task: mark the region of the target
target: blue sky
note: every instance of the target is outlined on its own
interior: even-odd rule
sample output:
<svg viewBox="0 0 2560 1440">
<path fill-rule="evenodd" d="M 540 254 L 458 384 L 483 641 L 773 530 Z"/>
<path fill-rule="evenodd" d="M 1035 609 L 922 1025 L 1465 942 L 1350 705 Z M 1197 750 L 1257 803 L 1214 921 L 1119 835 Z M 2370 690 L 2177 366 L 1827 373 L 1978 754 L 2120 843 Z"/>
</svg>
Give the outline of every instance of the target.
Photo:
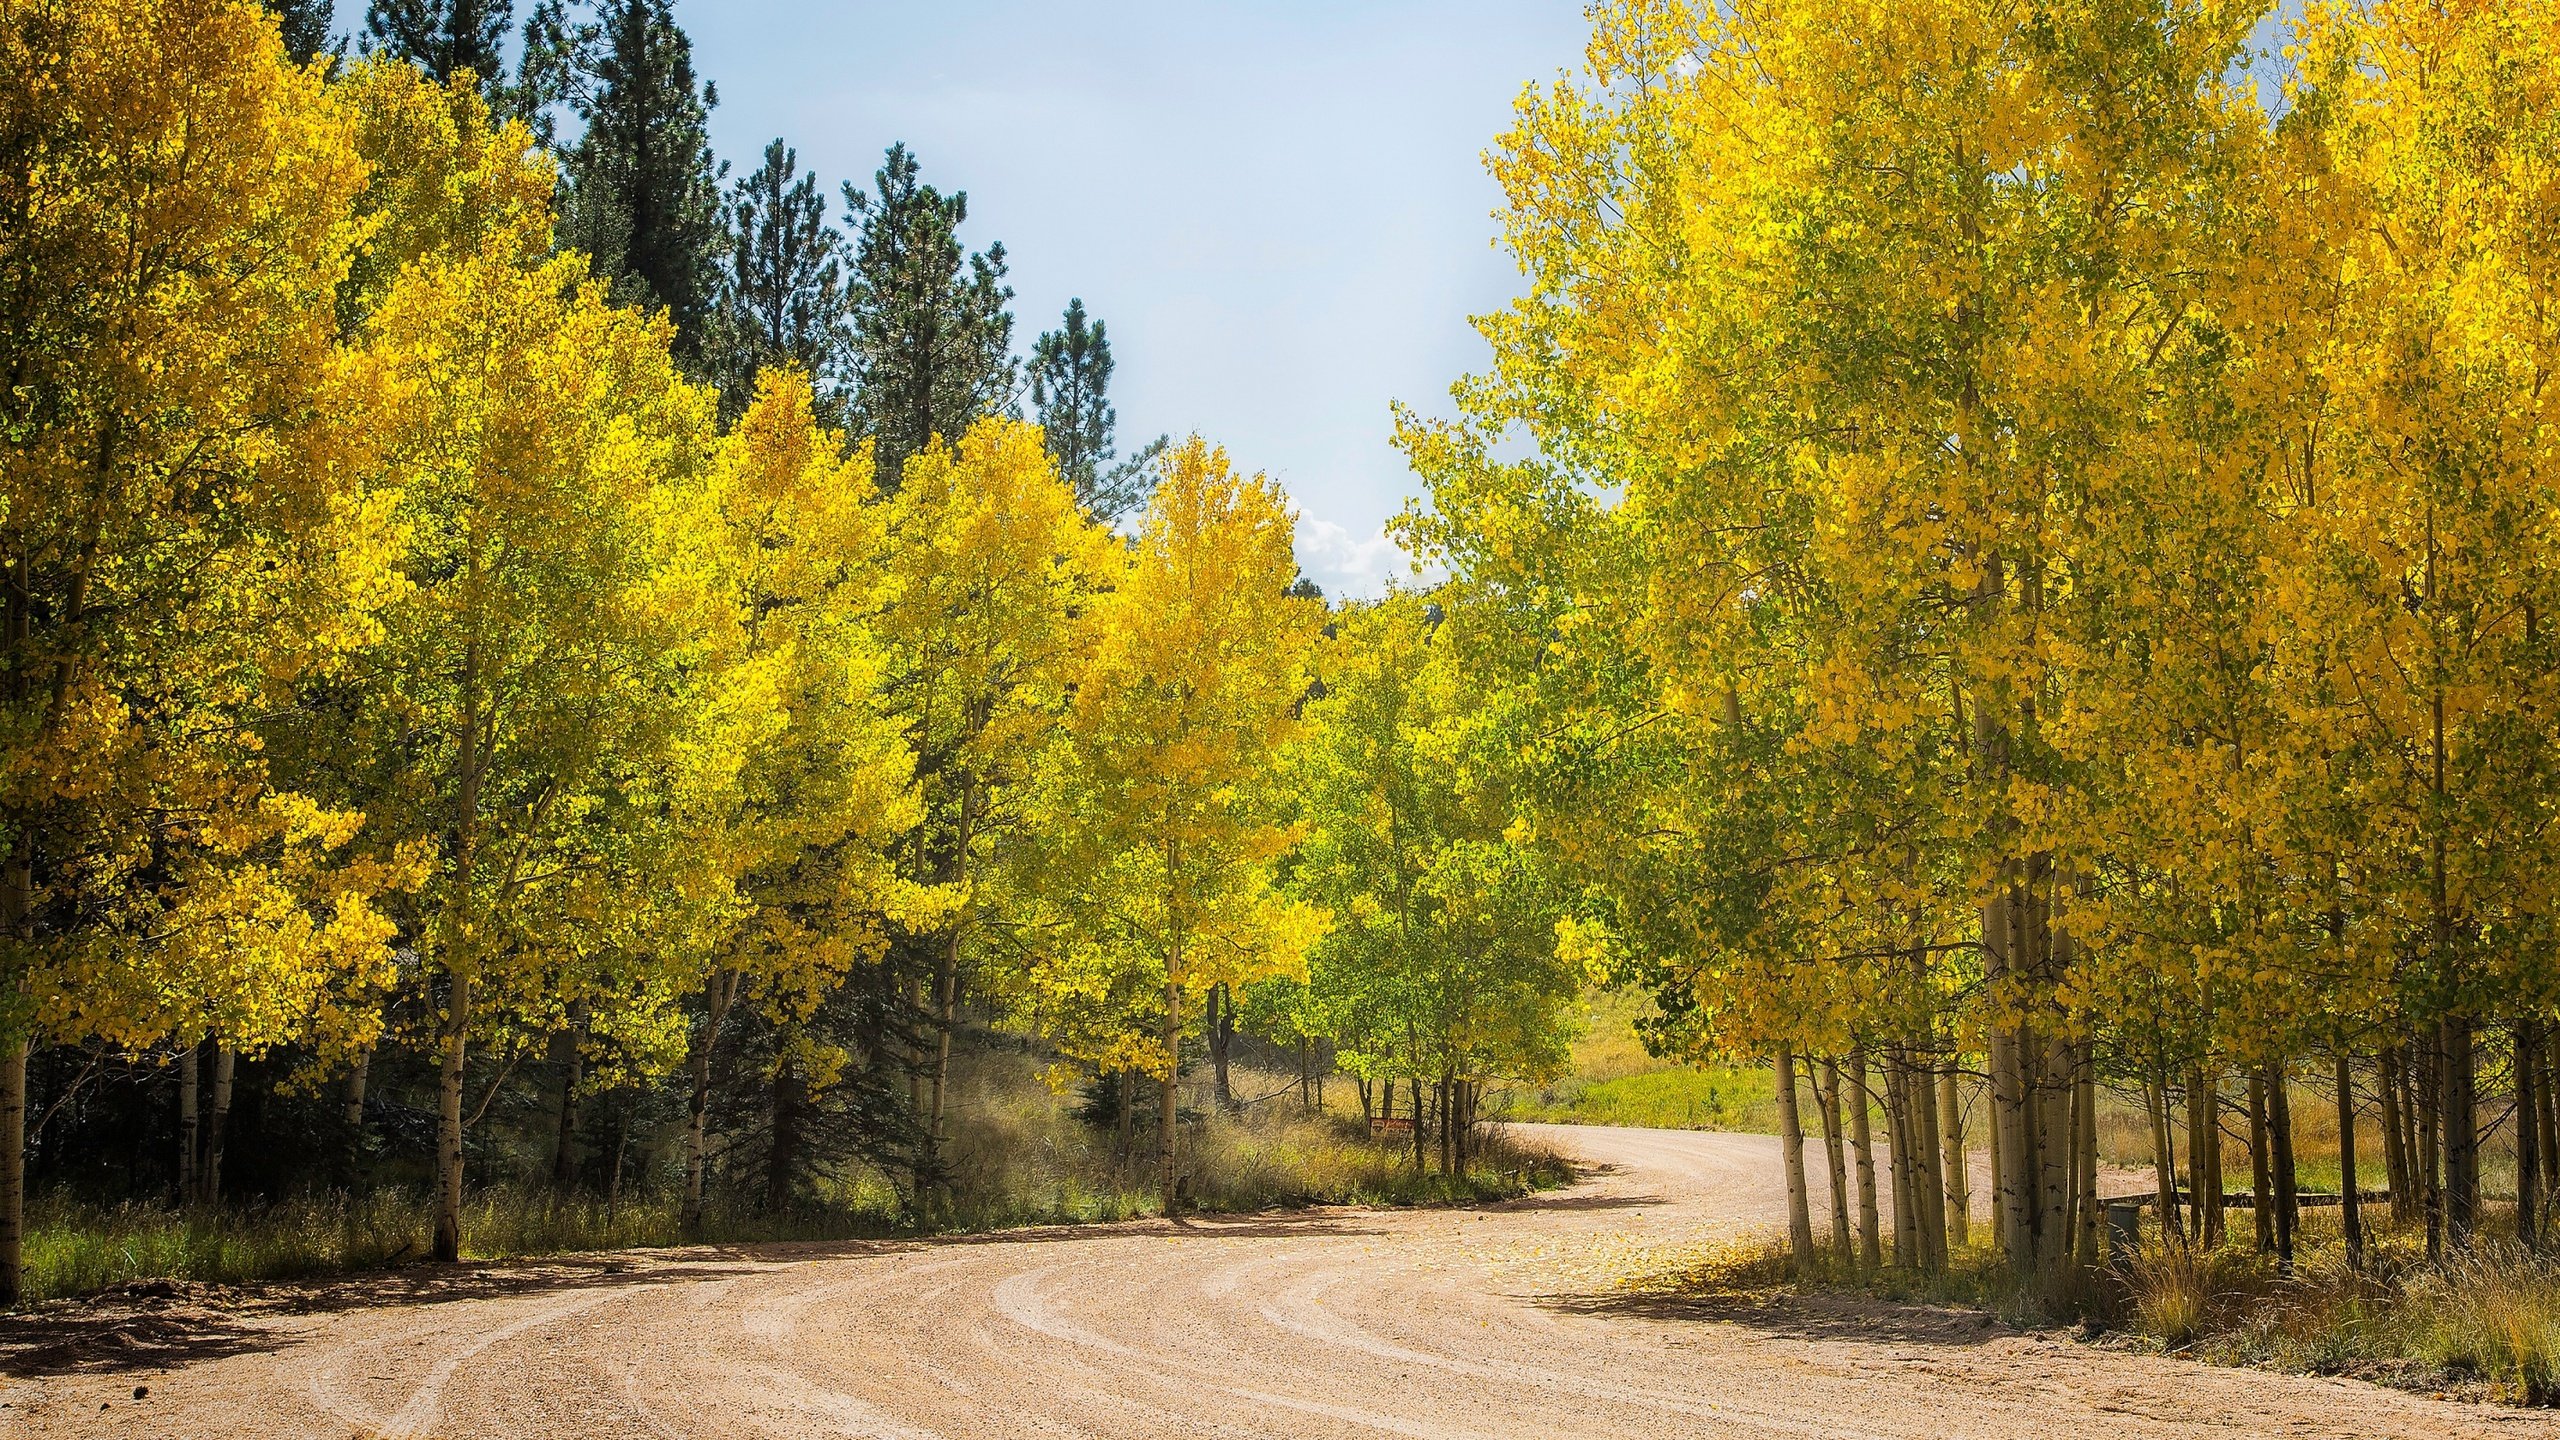
<svg viewBox="0 0 2560 1440">
<path fill-rule="evenodd" d="M 1157 433 L 1199 431 L 1283 482 L 1300 508 L 1300 564 L 1331 594 L 1374 594 L 1405 562 L 1379 536 L 1416 484 L 1389 443 L 1391 400 L 1442 412 L 1449 383 L 1485 358 L 1467 317 L 1500 306 L 1518 287 L 1516 268 L 1490 245 L 1497 194 L 1480 163 L 1522 86 L 1578 64 L 1585 29 L 1577 0 L 1305 0 L 1264 3 L 818 3 L 814 0 L 680 0 L 676 10 L 722 100 L 711 121 L 718 152 L 742 172 L 778 134 L 826 181 L 869 180 L 889 142 L 906 140 L 932 183 L 969 192 L 971 247 L 1002 239 L 1011 258 L 1020 350 L 1077 295 L 1110 326 L 1123 448 Z"/>
</svg>

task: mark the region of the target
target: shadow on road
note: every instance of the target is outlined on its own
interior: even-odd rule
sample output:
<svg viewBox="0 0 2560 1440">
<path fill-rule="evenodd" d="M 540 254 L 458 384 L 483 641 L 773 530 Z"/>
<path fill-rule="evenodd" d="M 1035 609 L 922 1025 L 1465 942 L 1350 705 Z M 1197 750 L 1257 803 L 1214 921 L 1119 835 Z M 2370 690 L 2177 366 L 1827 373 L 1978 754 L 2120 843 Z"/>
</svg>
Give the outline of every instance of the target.
<svg viewBox="0 0 2560 1440">
<path fill-rule="evenodd" d="M 244 1353 L 282 1351 L 299 1342 L 298 1327 L 269 1323 L 286 1318 L 610 1288 L 636 1288 L 743 1277 L 777 1265 L 898 1255 L 931 1249 L 1177 1236 L 1200 1241 L 1369 1236 L 1379 1233 L 1364 1211 L 1339 1209 L 1186 1217 L 1182 1220 L 1032 1227 L 960 1235 L 876 1240 L 774 1242 L 454 1265 L 421 1264 L 317 1280 L 237 1288 L 149 1282 L 76 1301 L 0 1316 L 0 1377 L 164 1371 Z"/>
<path fill-rule="evenodd" d="M 1656 1194 L 1563 1193 L 1534 1195 L 1486 1204 L 1476 1208 L 1492 1213 L 1604 1211 L 1649 1208 L 1669 1203 L 1666 1197 Z"/>
<path fill-rule="evenodd" d="M 192 1308 L 161 1313 L 97 1311 L 67 1315 L 41 1312 L 0 1317 L 0 1377 L 27 1378 L 83 1373 L 159 1372 L 242 1353 L 276 1348 L 261 1330 L 224 1314 Z"/>
<path fill-rule="evenodd" d="M 1877 1341 L 1946 1346 L 1978 1346 L 2019 1332 L 1989 1313 L 1849 1296 L 1694 1294 L 1619 1291 L 1555 1295 L 1538 1300 L 1540 1307 L 1554 1312 L 1589 1317 L 1633 1319 L 1678 1323 L 1726 1323 L 1780 1337 L 1799 1339 Z"/>
<path fill-rule="evenodd" d="M 174 1369 L 244 1353 L 281 1351 L 299 1342 L 295 1328 L 269 1323 L 289 1317 L 621 1286 L 643 1286 L 750 1273 L 743 1268 L 699 1263 L 653 1267 L 619 1257 L 482 1265 L 419 1265 L 315 1281 L 237 1289 L 155 1281 L 71 1302 L 0 1316 L 0 1376 L 19 1378 L 71 1374 L 111 1374 Z"/>
</svg>

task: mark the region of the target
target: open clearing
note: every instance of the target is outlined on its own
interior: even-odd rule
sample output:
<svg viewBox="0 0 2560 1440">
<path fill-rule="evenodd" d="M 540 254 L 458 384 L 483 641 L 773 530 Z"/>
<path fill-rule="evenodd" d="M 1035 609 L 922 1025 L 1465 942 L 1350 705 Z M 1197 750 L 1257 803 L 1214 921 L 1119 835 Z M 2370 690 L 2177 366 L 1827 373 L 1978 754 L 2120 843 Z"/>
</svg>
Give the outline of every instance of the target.
<svg viewBox="0 0 2560 1440">
<path fill-rule="evenodd" d="M 2560 1420 L 2435 1401 L 2365 1385 L 2223 1370 L 2015 1332 L 1968 1315 L 1849 1302 L 1713 1305 L 1631 1293 L 1614 1280 L 1689 1245 L 1783 1221 L 1774 1137 L 1693 1132 L 1521 1127 L 1602 1169 L 1574 1189 L 1473 1211 L 1327 1211 L 1034 1232 L 924 1243 L 759 1247 L 403 1272 L 263 1291 L 218 1307 L 184 1295 L 40 1311 L 0 1327 L 0 1434 L 201 1437 L 943 1436 L 1494 1437 L 1841 1436 L 2560 1435 Z"/>
</svg>

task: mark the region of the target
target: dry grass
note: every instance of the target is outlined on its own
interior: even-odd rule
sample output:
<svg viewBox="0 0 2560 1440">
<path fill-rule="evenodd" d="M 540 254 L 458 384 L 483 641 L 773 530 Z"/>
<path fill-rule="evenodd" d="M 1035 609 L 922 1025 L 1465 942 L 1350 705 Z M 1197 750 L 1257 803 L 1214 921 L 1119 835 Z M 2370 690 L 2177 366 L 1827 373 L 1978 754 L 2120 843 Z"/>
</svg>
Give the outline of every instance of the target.
<svg viewBox="0 0 2560 1440">
<path fill-rule="evenodd" d="M 31 1301 L 88 1294 L 148 1279 L 235 1284 L 365 1270 L 414 1261 L 427 1254 L 433 1218 L 424 1194 L 386 1189 L 354 1198 L 329 1193 L 252 1209 L 174 1210 L 153 1205 L 84 1206 L 53 1198 L 31 1212 L 25 1281 Z M 970 1064 L 958 1076 L 949 1149 L 954 1194 L 922 1228 L 950 1232 L 1127 1219 L 1156 1213 L 1160 1202 L 1151 1153 L 1116 1157 L 1109 1137 L 1076 1119 L 1069 1100 L 1041 1086 L 1029 1057 L 992 1055 Z M 1499 1198 L 1565 1182 L 1570 1172 L 1556 1156 L 1511 1144 L 1494 1126 L 1476 1166 L 1463 1178 L 1415 1170 L 1409 1148 L 1374 1144 L 1355 1118 L 1305 1113 L 1289 1098 L 1224 1113 L 1199 1096 L 1200 1119 L 1184 1127 L 1191 1205 L 1203 1211 L 1232 1212 L 1321 1203 L 1414 1204 Z M 468 1259 L 494 1259 L 682 1244 L 862 1238 L 917 1230 L 886 1176 L 856 1172 L 830 1186 L 820 1206 L 779 1214 L 714 1209 L 697 1235 L 685 1235 L 674 1194 L 652 1193 L 619 1203 L 506 1188 L 479 1190 L 466 1197 L 462 1249 Z"/>
<path fill-rule="evenodd" d="M 2213 1251 L 2155 1242 L 2130 1259 L 2121 1272 L 2128 1319 L 2135 1330 L 2167 1347 L 2201 1359 L 2304 1373 L 2353 1375 L 2401 1386 L 2529 1405 L 2560 1403 L 2560 1262 L 2501 1238 L 2484 1238 L 2471 1252 L 2431 1265 L 2424 1258 L 2422 1234 L 2369 1211 L 2377 1223 L 2373 1253 L 2362 1271 L 2347 1267 L 2332 1214 L 2314 1218 L 2291 1274 L 2249 1249 L 2242 1236 Z"/>
</svg>

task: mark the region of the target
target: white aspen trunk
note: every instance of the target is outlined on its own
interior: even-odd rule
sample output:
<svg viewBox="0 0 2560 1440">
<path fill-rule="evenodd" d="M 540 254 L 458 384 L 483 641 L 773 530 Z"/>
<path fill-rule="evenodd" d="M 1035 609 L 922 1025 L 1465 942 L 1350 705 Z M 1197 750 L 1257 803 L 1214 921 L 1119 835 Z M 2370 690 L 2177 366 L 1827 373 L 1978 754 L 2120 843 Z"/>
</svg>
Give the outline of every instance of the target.
<svg viewBox="0 0 2560 1440">
<path fill-rule="evenodd" d="M 1178 1070 L 1181 990 L 1176 965 L 1169 963 L 1164 998 L 1164 1015 L 1161 1038 L 1162 1054 L 1166 1067 L 1161 1086 L 1161 1101 L 1159 1163 L 1162 1213 L 1168 1218 L 1176 1216 L 1179 1200 L 1178 1141 Z"/>
<path fill-rule="evenodd" d="M 1810 1275 L 1814 1264 L 1813 1245 L 1803 1152 L 1803 1133 L 1799 1109 L 1793 1053 L 1789 1048 L 1780 1047 L 1775 1062 L 1784 1167 L 1788 1193 L 1790 1246 L 1798 1275 Z"/>
<path fill-rule="evenodd" d="M 432 1258 L 449 1264 L 459 1259 L 464 1157 L 463 1152 L 463 1080 L 471 984 L 468 970 L 458 970 L 451 974 L 447 1012 L 441 1037 L 436 1207 Z"/>
<path fill-rule="evenodd" d="M 1965 1137 L 1956 1063 L 1952 1060 L 1940 1069 L 1938 1079 L 1939 1125 L 1944 1185 L 1943 1201 L 1949 1247 L 1957 1250 L 1970 1243 L 1970 1193 L 1969 1154 Z"/>
<path fill-rule="evenodd" d="M 1850 1129 L 1858 1190 L 1859 1218 L 1859 1263 L 1864 1271 L 1872 1272 L 1882 1266 L 1880 1221 L 1870 1118 L 1869 1067 L 1864 1049 L 1855 1049 L 1851 1057 Z"/>
<path fill-rule="evenodd" d="M 2155 1078 L 2146 1084 L 2146 1104 L 2152 1129 L 2155 1176 L 2156 1223 L 2164 1241 L 2182 1233 L 2177 1192 L 2176 1152 L 2169 1119 L 2165 1078 Z"/>
<path fill-rule="evenodd" d="M 343 1098 L 343 1118 L 350 1130 L 360 1133 L 363 1122 L 372 1050 L 368 1049 L 357 1054 L 353 1061 L 345 1083 Z"/>
<path fill-rule="evenodd" d="M 2081 1047 L 2077 1152 L 2079 1159 L 2076 1168 L 2080 1186 L 2077 1209 L 2076 1264 L 2084 1274 L 2098 1266 L 2103 1235 L 2097 1172 L 2096 1125 L 2097 1095 L 2092 1047 L 2085 1041 Z"/>
<path fill-rule="evenodd" d="M 1944 1270 L 1947 1258 L 1947 1219 L 1944 1201 L 1945 1178 L 1941 1163 L 1943 1141 L 1938 1128 L 1938 1090 L 1934 1060 L 1923 1059 L 1911 1066 L 1906 1085 L 1911 1109 L 1914 1146 L 1915 1209 L 1919 1223 L 1919 1249 L 1924 1266 L 1933 1271 Z"/>
<path fill-rule="evenodd" d="M 1817 1099 L 1821 1112 L 1831 1207 L 1831 1239 L 1837 1262 L 1845 1267 L 1852 1263 L 1852 1238 L 1849 1214 L 1848 1187 L 1840 1105 L 1840 1073 L 1837 1059 L 1826 1059 L 1821 1062 Z"/>
<path fill-rule="evenodd" d="M 212 1205 L 220 1202 L 228 1116 L 232 1098 L 236 1053 L 228 1047 L 217 1042 L 212 1069 L 209 1110 L 203 1141 L 204 1154 L 200 1175 L 203 1204 Z"/>
<path fill-rule="evenodd" d="M 706 1017 L 688 1056 L 690 1091 L 687 1124 L 685 1185 L 680 1223 L 686 1234 L 698 1234 L 704 1213 L 707 1178 L 707 1112 L 713 1055 L 721 1025 L 736 996 L 741 981 L 735 971 L 722 970 L 714 974 L 706 985 Z"/>
<path fill-rule="evenodd" d="M 2361 1272 L 2366 1256 L 2359 1187 L 2352 1059 L 2343 1041 L 2338 1048 L 2335 1061 L 2335 1087 L 2339 1133 L 2342 1231 L 2349 1269 Z"/>
</svg>

